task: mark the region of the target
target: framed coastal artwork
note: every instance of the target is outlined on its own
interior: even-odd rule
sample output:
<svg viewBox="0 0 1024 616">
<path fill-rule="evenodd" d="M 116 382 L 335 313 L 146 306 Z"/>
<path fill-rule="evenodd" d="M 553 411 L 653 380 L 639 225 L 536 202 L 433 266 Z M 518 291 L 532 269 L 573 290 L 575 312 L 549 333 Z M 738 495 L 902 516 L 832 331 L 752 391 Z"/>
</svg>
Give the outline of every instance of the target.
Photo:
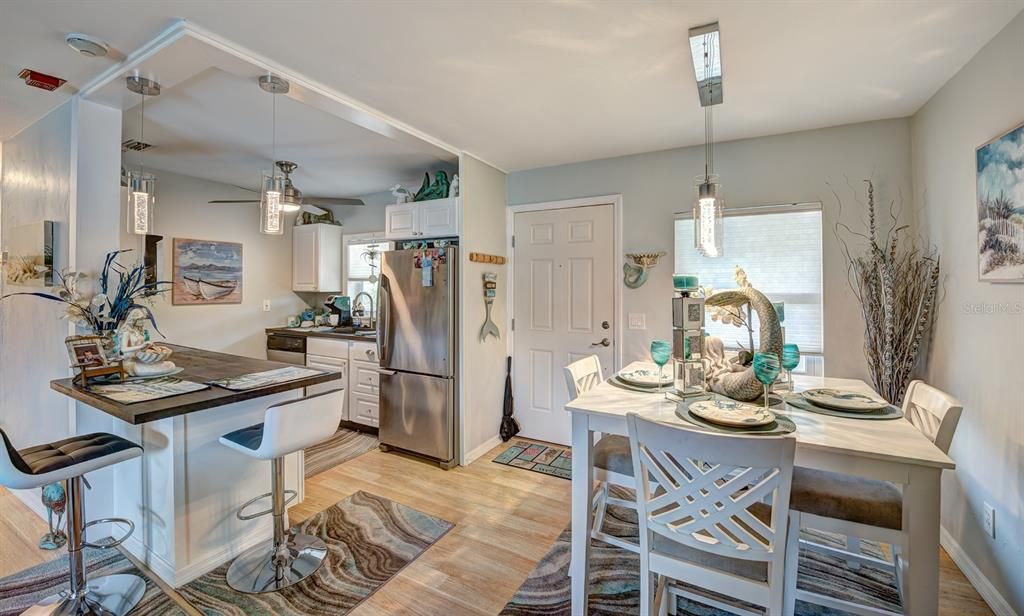
<svg viewBox="0 0 1024 616">
<path fill-rule="evenodd" d="M 1024 282 L 1024 123 L 976 149 L 979 274 L 980 281 L 999 282 Z"/>
<path fill-rule="evenodd" d="M 241 243 L 174 238 L 173 243 L 173 273 L 172 304 L 179 305 L 237 304 L 242 302 L 243 271 L 242 248 Z"/>
</svg>

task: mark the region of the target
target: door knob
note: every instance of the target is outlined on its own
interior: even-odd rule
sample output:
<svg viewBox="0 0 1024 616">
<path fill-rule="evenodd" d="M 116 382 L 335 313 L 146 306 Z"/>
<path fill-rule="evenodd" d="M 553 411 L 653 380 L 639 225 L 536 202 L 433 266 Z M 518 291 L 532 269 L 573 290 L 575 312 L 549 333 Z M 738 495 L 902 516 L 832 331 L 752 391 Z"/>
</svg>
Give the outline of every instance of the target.
<svg viewBox="0 0 1024 616">
<path fill-rule="evenodd" d="M 609 338 L 603 338 L 601 341 L 595 342 L 590 345 L 593 346 L 601 346 L 606 347 L 610 346 L 611 342 Z"/>
</svg>

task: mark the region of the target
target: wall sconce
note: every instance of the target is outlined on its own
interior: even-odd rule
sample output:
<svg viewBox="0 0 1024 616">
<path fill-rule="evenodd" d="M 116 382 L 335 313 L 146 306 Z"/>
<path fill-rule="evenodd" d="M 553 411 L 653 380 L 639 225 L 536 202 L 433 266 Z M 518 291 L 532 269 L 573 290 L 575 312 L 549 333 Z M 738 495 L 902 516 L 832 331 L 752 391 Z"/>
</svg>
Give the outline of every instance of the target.
<svg viewBox="0 0 1024 616">
<path fill-rule="evenodd" d="M 667 254 L 664 250 L 659 252 L 641 253 L 627 253 L 626 256 L 629 260 L 623 265 L 624 279 L 624 283 L 628 288 L 635 289 L 640 287 L 647 282 L 648 275 L 648 271 L 657 265 L 661 257 Z"/>
</svg>

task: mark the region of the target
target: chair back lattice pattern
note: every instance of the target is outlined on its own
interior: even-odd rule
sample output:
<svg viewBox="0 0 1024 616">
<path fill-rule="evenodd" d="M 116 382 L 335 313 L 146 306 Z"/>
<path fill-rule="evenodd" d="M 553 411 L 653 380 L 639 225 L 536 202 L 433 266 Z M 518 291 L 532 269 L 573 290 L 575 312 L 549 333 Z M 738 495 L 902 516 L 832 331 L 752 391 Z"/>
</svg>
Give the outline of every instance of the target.
<svg viewBox="0 0 1024 616">
<path fill-rule="evenodd" d="M 599 358 L 595 355 L 582 358 L 564 367 L 564 372 L 570 401 L 595 387 L 603 381 L 603 374 Z"/>
<path fill-rule="evenodd" d="M 637 495 L 641 532 L 653 532 L 692 548 L 732 558 L 771 562 L 779 566 L 784 553 L 795 442 L 792 437 L 759 437 L 720 435 L 656 423 L 632 414 L 627 417 L 633 454 L 635 475 L 640 480 Z"/>
<path fill-rule="evenodd" d="M 920 380 L 914 380 L 909 385 L 904 397 L 903 410 L 905 418 L 945 453 L 948 453 L 954 434 L 962 412 L 962 404 L 950 395 Z"/>
</svg>

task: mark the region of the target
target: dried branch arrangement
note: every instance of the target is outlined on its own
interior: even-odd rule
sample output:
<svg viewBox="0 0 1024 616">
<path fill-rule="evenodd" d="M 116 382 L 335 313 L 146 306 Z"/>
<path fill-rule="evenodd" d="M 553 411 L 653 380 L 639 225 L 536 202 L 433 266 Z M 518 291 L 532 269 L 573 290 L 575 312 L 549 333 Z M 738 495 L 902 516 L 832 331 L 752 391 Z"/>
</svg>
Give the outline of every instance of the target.
<svg viewBox="0 0 1024 616">
<path fill-rule="evenodd" d="M 867 233 L 855 231 L 841 221 L 836 223 L 834 231 L 848 265 L 848 281 L 861 306 L 865 327 L 865 353 L 872 382 L 876 391 L 892 404 L 900 404 L 918 362 L 922 346 L 931 333 L 939 285 L 940 261 L 936 247 L 921 248 L 915 238 L 908 237 L 906 225 L 899 225 L 895 202 L 890 202 L 888 230 L 881 234 L 876 214 L 873 183 L 867 179 Z M 846 238 L 859 238 L 868 242 L 864 254 L 853 254 Z M 840 218 L 843 206 L 838 195 L 832 191 L 840 205 Z"/>
</svg>

